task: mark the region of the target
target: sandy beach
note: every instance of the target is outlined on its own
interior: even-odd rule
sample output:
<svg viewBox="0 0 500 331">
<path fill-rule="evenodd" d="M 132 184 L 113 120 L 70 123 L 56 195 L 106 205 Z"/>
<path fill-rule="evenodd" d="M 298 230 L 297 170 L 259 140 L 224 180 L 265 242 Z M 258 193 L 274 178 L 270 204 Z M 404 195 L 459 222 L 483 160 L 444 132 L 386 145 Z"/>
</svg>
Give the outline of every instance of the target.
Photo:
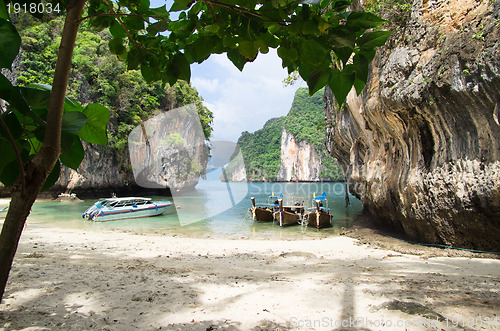
<svg viewBox="0 0 500 331">
<path fill-rule="evenodd" d="M 351 230 L 347 235 L 317 240 L 251 240 L 199 239 L 127 233 L 116 231 L 85 231 L 55 228 L 29 223 L 23 234 L 4 299 L 0 307 L 0 330 L 258 330 L 474 330 L 500 330 L 500 260 L 493 256 L 416 246 L 379 236 L 368 230 Z"/>
</svg>

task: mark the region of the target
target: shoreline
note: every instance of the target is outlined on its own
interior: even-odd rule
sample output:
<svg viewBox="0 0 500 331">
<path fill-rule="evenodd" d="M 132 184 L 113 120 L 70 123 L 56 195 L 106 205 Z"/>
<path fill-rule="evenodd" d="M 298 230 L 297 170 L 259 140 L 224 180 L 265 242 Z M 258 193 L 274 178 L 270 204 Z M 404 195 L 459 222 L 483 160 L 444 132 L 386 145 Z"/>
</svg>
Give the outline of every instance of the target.
<svg viewBox="0 0 500 331">
<path fill-rule="evenodd" d="M 356 321 L 356 329 L 379 330 L 400 330 L 396 323 L 401 320 L 409 330 L 459 330 L 451 324 L 461 318 L 473 318 L 479 324 L 465 328 L 479 328 L 495 321 L 499 307 L 500 259 L 461 255 L 446 250 L 385 241 L 374 230 L 354 229 L 348 235 L 314 240 L 205 239 L 130 233 L 113 230 L 79 230 L 29 223 L 22 236 L 3 302 L 0 306 L 0 328 L 40 330 L 63 329 L 81 330 L 93 328 L 108 330 L 160 329 L 175 330 L 311 330 L 350 329 L 342 326 L 342 321 Z M 390 250 L 384 244 L 396 248 Z"/>
</svg>

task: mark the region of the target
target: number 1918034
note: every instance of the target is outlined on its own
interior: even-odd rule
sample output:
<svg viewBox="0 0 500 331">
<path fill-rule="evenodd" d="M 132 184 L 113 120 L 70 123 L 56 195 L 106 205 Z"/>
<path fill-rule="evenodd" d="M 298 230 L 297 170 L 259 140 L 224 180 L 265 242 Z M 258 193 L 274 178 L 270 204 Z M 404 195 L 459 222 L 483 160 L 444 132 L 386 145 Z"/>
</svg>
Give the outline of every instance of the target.
<svg viewBox="0 0 500 331">
<path fill-rule="evenodd" d="M 8 12 L 17 14 L 19 13 L 42 14 L 49 14 L 54 13 L 59 14 L 61 11 L 59 2 L 55 4 L 49 3 L 18 3 L 14 2 L 12 3 L 8 3 L 7 6 Z"/>
</svg>

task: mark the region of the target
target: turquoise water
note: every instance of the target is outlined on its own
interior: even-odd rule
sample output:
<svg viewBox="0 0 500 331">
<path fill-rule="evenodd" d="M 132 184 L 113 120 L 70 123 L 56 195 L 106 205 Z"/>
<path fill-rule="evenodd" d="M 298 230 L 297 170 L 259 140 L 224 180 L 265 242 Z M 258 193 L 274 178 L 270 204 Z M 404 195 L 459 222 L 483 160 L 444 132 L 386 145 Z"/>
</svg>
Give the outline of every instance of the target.
<svg viewBox="0 0 500 331">
<path fill-rule="evenodd" d="M 354 219 L 362 210 L 362 205 L 355 197 L 350 197 L 350 207 L 345 208 L 344 183 L 213 183 L 208 181 L 200 183 L 195 191 L 180 195 L 175 193 L 173 197 L 151 197 L 155 200 L 167 200 L 175 203 L 162 216 L 135 219 L 129 219 L 104 222 L 95 222 L 84 220 L 81 214 L 97 200 L 88 200 L 80 202 L 66 202 L 44 201 L 36 202 L 27 222 L 41 224 L 47 224 L 58 227 L 68 227 L 82 229 L 112 229 L 137 233 L 150 233 L 197 237 L 230 238 L 277 238 L 286 239 L 309 238 L 320 238 L 333 235 L 342 227 L 349 227 Z M 283 193 L 285 202 L 303 201 L 307 208 L 311 206 L 313 194 L 321 195 L 325 191 L 333 214 L 334 228 L 317 230 L 312 228 L 297 226 L 283 228 L 271 223 L 254 223 L 248 211 L 251 206 L 250 197 L 255 196 L 257 203 L 267 203 L 268 197 L 271 193 L 278 194 Z"/>
</svg>

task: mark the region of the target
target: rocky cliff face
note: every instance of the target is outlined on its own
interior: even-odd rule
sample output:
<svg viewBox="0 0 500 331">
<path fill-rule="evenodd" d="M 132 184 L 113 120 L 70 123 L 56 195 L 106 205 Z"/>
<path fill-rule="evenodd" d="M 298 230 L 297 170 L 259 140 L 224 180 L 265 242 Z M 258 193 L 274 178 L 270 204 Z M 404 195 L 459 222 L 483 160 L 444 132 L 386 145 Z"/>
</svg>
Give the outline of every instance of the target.
<svg viewBox="0 0 500 331">
<path fill-rule="evenodd" d="M 297 142 L 294 136 L 283 127 L 281 139 L 281 166 L 277 176 L 278 181 L 318 181 L 322 180 L 319 176 L 322 166 L 320 158 L 312 145 L 304 141 Z"/>
<path fill-rule="evenodd" d="M 130 158 L 136 182 L 142 187 L 153 188 L 169 188 L 174 191 L 181 191 L 193 189 L 198 182 L 200 174 L 204 174 L 208 160 L 208 149 L 205 143 L 205 138 L 199 117 L 195 105 L 190 105 L 171 110 L 150 119 L 134 129 L 129 136 L 128 145 L 129 143 Z"/>
<path fill-rule="evenodd" d="M 338 112 L 330 90 L 325 93 L 326 110 L 329 127 L 327 134 L 329 147 L 348 175 L 351 192 L 360 198 L 367 210 L 382 223 L 403 231 L 411 238 L 418 241 L 497 251 L 500 246 L 500 126 L 498 113 L 500 101 L 500 2 L 464 0 L 438 1 L 421 1 L 415 0 L 409 18 L 400 26 L 394 27 L 395 32 L 384 48 L 379 51 L 373 63 L 366 88 L 358 98 L 352 90 L 344 110 Z"/>
<path fill-rule="evenodd" d="M 69 193 L 75 193 L 81 197 L 109 196 L 112 192 L 118 195 L 138 195 L 142 194 L 165 195 L 173 191 L 191 190 L 198 182 L 201 173 L 204 173 L 208 159 L 208 153 L 203 132 L 198 115 L 194 106 L 186 106 L 163 113 L 150 119 L 134 129 L 129 136 L 129 151 L 131 167 L 123 164 L 118 160 L 113 150 L 104 146 L 85 144 L 85 157 L 77 172 L 63 166 L 58 182 L 46 194 L 54 196 L 62 192 Z"/>
<path fill-rule="evenodd" d="M 60 178 L 52 188 L 46 194 L 54 196 L 62 192 L 69 193 L 75 193 L 81 197 L 109 196 L 113 192 L 119 195 L 128 192 L 135 192 L 139 189 L 135 183 L 132 175 L 123 169 L 123 165 L 117 160 L 116 156 L 112 150 L 103 146 L 84 144 L 85 156 L 77 171 L 62 166 Z"/>
</svg>

